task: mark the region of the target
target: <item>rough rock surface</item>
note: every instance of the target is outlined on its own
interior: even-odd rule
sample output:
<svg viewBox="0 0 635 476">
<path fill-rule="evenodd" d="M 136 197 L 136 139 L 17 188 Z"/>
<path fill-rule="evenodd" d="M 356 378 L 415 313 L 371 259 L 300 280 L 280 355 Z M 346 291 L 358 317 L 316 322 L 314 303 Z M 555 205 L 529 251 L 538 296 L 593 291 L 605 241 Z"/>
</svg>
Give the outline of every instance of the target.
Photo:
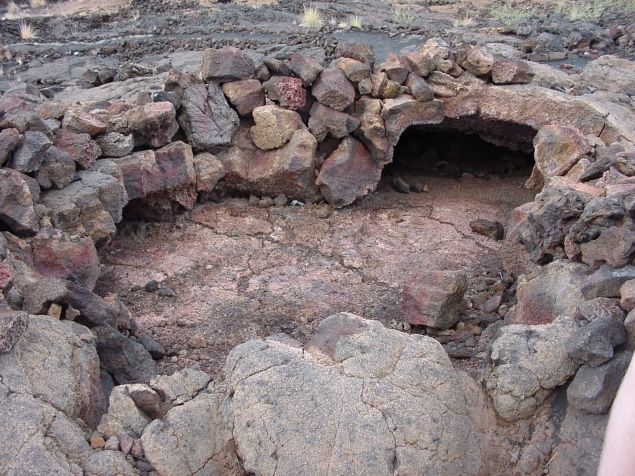
<svg viewBox="0 0 635 476">
<path fill-rule="evenodd" d="M 250 341 L 234 349 L 228 358 L 227 376 L 231 392 L 235 443 L 246 472 L 265 475 L 297 473 L 310 461 L 312 474 L 361 474 L 390 475 L 395 473 L 408 474 L 435 472 L 446 475 L 483 474 L 485 465 L 479 435 L 469 418 L 467 394 L 463 393 L 460 379 L 440 345 L 432 339 L 421 336 L 409 336 L 385 329 L 380 323 L 348 314 L 337 314 L 323 321 L 304 351 L 296 345 L 271 339 Z M 265 399 L 266 406 L 257 404 Z"/>
<path fill-rule="evenodd" d="M 536 166 L 546 180 L 554 176 L 563 175 L 582 157 L 590 152 L 590 145 L 582 133 L 578 130 L 569 126 L 553 125 L 549 125 L 541 128 L 535 138 L 534 143 Z"/>
<path fill-rule="evenodd" d="M 26 312 L 7 310 L 2 310 L 0 313 L 0 355 L 9 352 L 17 341 L 24 333 L 27 330 L 29 322 L 29 316 Z"/>
<path fill-rule="evenodd" d="M 404 288 L 403 295 L 402 309 L 405 318 L 410 324 L 423 325 L 441 330 L 449 329 L 459 321 L 461 314 L 465 309 L 464 293 L 467 289 L 467 285 L 465 273 L 458 271 L 434 271 L 423 274 L 414 279 Z"/>
<path fill-rule="evenodd" d="M 570 336 L 579 328 L 572 317 L 562 317 L 547 325 L 522 325 L 514 324 L 500 328 L 500 336 L 492 343 L 491 350 L 492 371 L 486 378 L 486 388 L 493 400 L 496 411 L 504 420 L 513 421 L 531 416 L 542 403 L 552 389 L 562 384 L 575 373 L 579 366 L 566 354 L 565 344 Z"/>
<path fill-rule="evenodd" d="M 254 109 L 265 104 L 265 96 L 260 81 L 253 79 L 237 81 L 223 84 L 222 89 L 231 104 L 235 106 L 240 115 L 245 116 L 251 114 Z"/>
<path fill-rule="evenodd" d="M 346 77 L 343 71 L 337 68 L 331 68 L 321 72 L 319 76 L 313 85 L 312 89 L 312 93 L 320 103 L 324 104 L 338 111 L 342 111 L 354 102 L 355 96 L 355 90 L 353 86 Z"/>
<path fill-rule="evenodd" d="M 186 89 L 181 103 L 182 111 L 178 120 L 180 125 L 186 133 L 189 145 L 196 150 L 206 150 L 219 145 L 228 144 L 239 123 L 239 116 L 229 105 L 220 87 L 214 83 L 207 85 L 195 85 Z"/>
<path fill-rule="evenodd" d="M 6 169 L 0 169 L 0 221 L 13 232 L 19 235 L 25 235 L 34 234 L 39 229 L 39 225 L 36 213 L 34 207 L 34 200 L 30 189 L 22 174 Z"/>
<path fill-rule="evenodd" d="M 350 204 L 358 198 L 362 197 L 374 190 L 381 176 L 381 169 L 377 167 L 366 147 L 360 142 L 355 139 L 348 137 L 342 141 L 338 147 L 324 162 L 317 178 L 316 182 L 327 201 L 335 208 L 340 208 Z"/>
<path fill-rule="evenodd" d="M 237 48 L 229 47 L 218 49 L 209 48 L 204 51 L 202 56 L 203 60 L 201 68 L 201 75 L 204 80 L 208 82 L 212 80 L 222 82 L 232 81 L 244 79 L 253 75 L 255 71 L 255 66 L 253 60 L 245 53 Z"/>
<path fill-rule="evenodd" d="M 580 288 L 591 271 L 588 266 L 580 263 L 575 263 L 564 260 L 559 260 L 539 269 L 529 275 L 519 276 L 517 291 L 518 304 L 512 322 L 519 324 L 546 324 L 551 322 L 559 316 L 574 316 L 578 306 L 584 302 L 585 298 Z"/>
<path fill-rule="evenodd" d="M 268 150 L 277 149 L 285 145 L 291 138 L 295 132 L 303 125 L 301 117 L 297 112 L 291 111 L 275 106 L 262 106 L 253 110 L 253 115 L 256 125 L 251 128 L 250 132 L 253 140 L 257 147 L 263 150 Z"/>
</svg>

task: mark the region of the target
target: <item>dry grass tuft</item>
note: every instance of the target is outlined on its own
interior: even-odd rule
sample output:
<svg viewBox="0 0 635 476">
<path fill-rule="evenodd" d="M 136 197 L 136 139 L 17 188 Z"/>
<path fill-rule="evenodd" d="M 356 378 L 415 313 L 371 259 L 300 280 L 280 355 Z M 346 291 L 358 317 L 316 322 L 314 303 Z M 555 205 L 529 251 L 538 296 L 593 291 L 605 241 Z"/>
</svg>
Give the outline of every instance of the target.
<svg viewBox="0 0 635 476">
<path fill-rule="evenodd" d="M 32 25 L 29 24 L 25 22 L 20 22 L 19 27 L 21 39 L 26 40 L 34 39 L 38 36 L 37 35 Z"/>
<path fill-rule="evenodd" d="M 457 18 L 453 20 L 453 25 L 455 28 L 462 27 L 467 27 L 471 26 L 475 24 L 475 22 L 474 18 L 466 14 L 463 18 Z"/>
<path fill-rule="evenodd" d="M 21 9 L 17 3 L 16 4 L 13 0 L 8 3 L 8 13 L 12 15 L 16 15 L 20 13 Z"/>
<path fill-rule="evenodd" d="M 533 18 L 536 13 L 534 9 L 526 6 L 522 6 L 518 4 L 513 0 L 509 0 L 501 5 L 491 6 L 489 9 L 490 16 L 507 26 L 510 26 L 516 23 Z"/>
<path fill-rule="evenodd" d="M 30 4 L 31 8 L 36 9 L 42 8 L 47 6 L 47 0 L 30 0 Z"/>
<path fill-rule="evenodd" d="M 350 16 L 349 22 L 351 27 L 354 28 L 361 29 L 362 27 L 363 26 L 361 17 L 360 17 L 356 15 L 351 17 Z"/>
<path fill-rule="evenodd" d="M 321 14 L 317 8 L 312 6 L 306 6 L 305 4 L 301 25 L 311 28 L 316 28 L 318 29 L 322 27 L 324 23 Z"/>
</svg>

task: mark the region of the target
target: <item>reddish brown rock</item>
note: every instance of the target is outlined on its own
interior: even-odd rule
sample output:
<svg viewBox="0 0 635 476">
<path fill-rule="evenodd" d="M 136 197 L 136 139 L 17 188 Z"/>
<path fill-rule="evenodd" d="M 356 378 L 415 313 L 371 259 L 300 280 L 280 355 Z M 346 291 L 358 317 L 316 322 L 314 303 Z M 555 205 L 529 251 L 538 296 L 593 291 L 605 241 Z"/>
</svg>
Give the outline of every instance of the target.
<svg viewBox="0 0 635 476">
<path fill-rule="evenodd" d="M 554 125 L 546 125 L 540 129 L 534 140 L 534 154 L 536 162 L 536 166 L 546 181 L 553 176 L 563 175 L 581 158 L 589 153 L 591 149 L 590 145 L 583 134 L 577 129 L 572 126 Z"/>
<path fill-rule="evenodd" d="M 385 72 L 373 73 L 370 78 L 372 86 L 371 93 L 374 97 L 387 99 L 394 98 L 404 93 L 406 89 L 396 82 L 388 79 L 388 75 Z"/>
<path fill-rule="evenodd" d="M 8 291 L 13 283 L 15 275 L 14 271 L 8 267 L 4 263 L 0 263 L 0 291 L 4 292 Z"/>
<path fill-rule="evenodd" d="M 201 71 L 201 76 L 205 82 L 216 81 L 221 82 L 234 81 L 249 78 L 255 73 L 255 66 L 253 61 L 248 55 L 237 48 L 231 47 L 225 47 L 220 49 L 213 49 L 209 48 L 204 50 Z"/>
<path fill-rule="evenodd" d="M 256 123 L 251 129 L 251 136 L 256 146 L 263 150 L 277 149 L 285 145 L 291 138 L 295 132 L 303 125 L 301 117 L 297 112 L 270 105 L 257 108 L 252 112 Z"/>
<path fill-rule="evenodd" d="M 39 228 L 38 218 L 35 212 L 33 198 L 31 190 L 25 179 L 26 177 L 19 173 L 8 169 L 0 169 L 0 222 L 12 232 L 18 235 L 30 235 L 36 233 Z"/>
<path fill-rule="evenodd" d="M 527 62 L 511 58 L 496 58 L 492 68 L 492 79 L 495 84 L 525 84 L 530 83 L 533 79 L 534 73 L 530 66 Z"/>
<path fill-rule="evenodd" d="M 374 99 L 363 97 L 356 102 L 356 109 L 355 114 L 360 120 L 360 126 L 355 133 L 369 149 L 376 164 L 380 166 L 386 163 L 386 159 L 390 143 L 386 135 L 386 130 L 384 120 L 381 114 L 382 108 L 382 101 L 378 99 Z"/>
<path fill-rule="evenodd" d="M 557 260 L 544 267 L 537 269 L 529 275 L 523 275 L 518 278 L 517 296 L 518 302 L 512 321 L 512 323 L 533 325 L 551 323 L 557 316 L 574 316 L 579 305 L 586 300 L 580 289 L 586 278 L 592 271 L 587 265 L 576 263 L 565 260 Z"/>
<path fill-rule="evenodd" d="M 108 125 L 104 120 L 97 116 L 78 110 L 68 109 L 65 114 L 62 123 L 62 127 L 70 132 L 79 133 L 86 133 L 93 136 L 107 132 Z"/>
<path fill-rule="evenodd" d="M 582 261 L 588 264 L 595 269 L 599 268 L 605 262 L 614 267 L 619 268 L 624 266 L 629 263 L 635 249 L 635 232 L 625 228 L 613 227 L 602 229 L 599 237 L 591 241 L 579 244 L 582 255 Z"/>
<path fill-rule="evenodd" d="M 404 54 L 404 57 L 408 63 L 409 66 L 413 72 L 422 77 L 427 77 L 435 68 L 435 60 L 429 56 L 419 53 L 411 52 Z"/>
<path fill-rule="evenodd" d="M 355 83 L 358 83 L 366 78 L 370 77 L 371 70 L 369 65 L 357 60 L 349 58 L 338 58 L 331 63 L 330 67 L 341 69 L 349 80 Z"/>
<path fill-rule="evenodd" d="M 461 313 L 465 310 L 466 306 L 463 296 L 467 288 L 467 280 L 465 274 L 460 271 L 431 271 L 417 277 L 404 287 L 403 293 L 402 312 L 405 320 L 411 324 L 431 327 L 442 330 L 451 328 L 459 321 Z"/>
<path fill-rule="evenodd" d="M 330 68 L 323 71 L 313 85 L 312 89 L 312 93 L 319 102 L 339 111 L 343 110 L 353 103 L 355 96 L 355 90 L 352 84 L 346 77 L 342 70 L 335 68 Z"/>
<path fill-rule="evenodd" d="M 29 110 L 26 111 L 18 110 L 14 112 L 6 112 L 0 123 L 0 129 L 15 128 L 21 133 L 28 131 L 38 131 L 44 133 L 48 132 L 48 126 L 38 114 Z"/>
<path fill-rule="evenodd" d="M 100 275 L 99 259 L 93 241 L 90 237 L 70 236 L 62 231 L 49 228 L 42 228 L 32 240 L 33 258 L 33 263 L 35 270 L 45 277 L 55 277 L 72 281 L 92 291 Z"/>
<path fill-rule="evenodd" d="M 489 74 L 492 70 L 494 63 L 494 56 L 481 47 L 474 47 L 468 52 L 466 60 L 460 65 L 464 68 L 476 76 L 481 76 Z"/>
<path fill-rule="evenodd" d="M 336 49 L 336 56 L 354 59 L 365 63 L 372 67 L 375 62 L 375 55 L 373 47 L 367 44 L 359 42 L 351 43 L 348 44 L 340 42 Z"/>
<path fill-rule="evenodd" d="M 399 84 L 403 84 L 411 70 L 408 62 L 405 57 L 397 55 L 393 53 L 389 53 L 385 62 L 379 66 L 379 71 L 384 71 L 388 75 L 389 79 L 398 83 Z"/>
<path fill-rule="evenodd" d="M 246 144 L 240 144 L 243 148 L 236 146 L 219 153 L 218 157 L 223 164 L 226 172 L 224 182 L 230 188 L 248 194 L 260 196 L 267 194 L 273 196 L 284 194 L 290 199 L 295 199 L 305 202 L 313 201 L 317 194 L 313 183 L 315 179 L 315 152 L 317 148 L 317 139 L 305 129 L 295 131 L 289 142 L 281 148 L 268 151 L 257 149 L 252 143 L 251 148 Z"/>
<path fill-rule="evenodd" d="M 629 280 L 624 283 L 620 288 L 620 298 L 621 296 L 620 304 L 621 308 L 627 312 L 629 312 L 635 309 L 635 280 Z"/>
<path fill-rule="evenodd" d="M 56 136 L 54 144 L 58 149 L 68 153 L 78 166 L 85 170 L 92 167 L 95 161 L 101 154 L 101 150 L 97 143 L 91 139 L 90 135 L 86 133 L 74 133 L 67 130 L 60 130 Z"/>
<path fill-rule="evenodd" d="M 295 53 L 289 62 L 289 67 L 303 82 L 304 86 L 307 86 L 314 82 L 317 77 L 324 69 L 318 62 L 306 56 L 299 53 Z"/>
<path fill-rule="evenodd" d="M 308 124 L 311 131 L 318 141 L 324 140 L 328 132 L 335 138 L 342 138 L 353 132 L 360 124 L 360 120 L 347 114 L 335 110 L 316 101 L 311 109 Z"/>
<path fill-rule="evenodd" d="M 335 208 L 340 208 L 350 204 L 357 199 L 365 196 L 374 190 L 381 176 L 381 168 L 376 165 L 367 149 L 362 143 L 355 139 L 348 137 L 342 141 L 337 149 L 327 158 L 323 164 L 316 182 L 327 201 Z"/>
<path fill-rule="evenodd" d="M 288 109 L 295 110 L 302 108 L 306 103 L 306 91 L 303 86 L 302 80 L 298 78 L 274 76 L 262 85 L 269 99 L 273 101 L 278 101 L 280 106 Z"/>
<path fill-rule="evenodd" d="M 20 135 L 17 129 L 13 128 L 11 128 L 0 131 L 0 166 L 5 164 L 18 144 L 20 139 Z"/>
<path fill-rule="evenodd" d="M 425 102 L 420 102 L 408 95 L 402 95 L 394 99 L 388 99 L 383 102 L 382 116 L 385 123 L 387 137 L 392 144 L 396 144 L 403 131 L 408 127 L 413 125 L 428 124 L 436 124 L 442 121 L 444 117 L 443 110 L 443 102 L 436 100 Z"/>
<path fill-rule="evenodd" d="M 222 89 L 229 101 L 236 109 L 240 115 L 245 116 L 251 114 L 254 109 L 265 104 L 265 98 L 261 83 L 256 79 L 249 79 L 245 80 L 223 83 Z"/>
</svg>

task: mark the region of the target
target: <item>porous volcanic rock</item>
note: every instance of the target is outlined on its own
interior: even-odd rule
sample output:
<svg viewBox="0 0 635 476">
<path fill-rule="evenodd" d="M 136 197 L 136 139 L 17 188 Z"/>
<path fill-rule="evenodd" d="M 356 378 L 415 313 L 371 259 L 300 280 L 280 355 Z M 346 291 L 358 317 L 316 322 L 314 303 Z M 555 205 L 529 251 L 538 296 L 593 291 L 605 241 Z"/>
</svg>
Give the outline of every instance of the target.
<svg viewBox="0 0 635 476">
<path fill-rule="evenodd" d="M 97 116 L 80 110 L 68 109 L 66 112 L 62 121 L 62 128 L 63 128 L 75 133 L 87 133 L 91 136 L 107 133 L 108 125 L 104 120 Z"/>
<path fill-rule="evenodd" d="M 44 158 L 44 154 L 52 144 L 46 135 L 42 132 L 29 130 L 24 133 L 23 141 L 18 144 L 13 153 L 9 162 L 8 166 L 22 173 L 29 173 L 39 169 Z"/>
<path fill-rule="evenodd" d="M 285 145 L 299 128 L 303 126 L 302 120 L 300 116 L 297 112 L 284 109 L 277 106 L 270 105 L 256 108 L 253 112 L 254 120 L 256 124 L 251 128 L 250 133 L 253 140 L 257 147 L 263 150 L 268 150 L 277 149 Z"/>
<path fill-rule="evenodd" d="M 511 58 L 495 58 L 492 69 L 492 81 L 497 84 L 525 84 L 530 83 L 533 79 L 534 73 L 530 66 L 527 62 Z"/>
<path fill-rule="evenodd" d="M 314 82 L 320 73 L 324 70 L 323 66 L 313 59 L 300 53 L 294 53 L 289 62 L 290 69 L 303 81 L 304 86 L 307 86 Z"/>
<path fill-rule="evenodd" d="M 369 152 L 363 144 L 354 138 L 348 137 L 342 141 L 338 147 L 325 161 L 315 182 L 326 199 L 333 207 L 340 208 L 350 204 L 358 198 L 363 197 L 374 190 L 381 177 L 381 168 L 376 165 Z"/>
<path fill-rule="evenodd" d="M 474 47 L 469 51 L 465 60 L 461 65 L 464 68 L 471 73 L 477 76 L 481 76 L 489 74 L 492 71 L 495 60 L 494 56 L 483 48 L 479 47 Z"/>
<path fill-rule="evenodd" d="M 337 57 L 351 58 L 365 63 L 372 67 L 375 62 L 375 53 L 372 46 L 361 42 L 347 43 L 339 42 L 335 52 Z"/>
<path fill-rule="evenodd" d="M 386 135 L 392 145 L 396 145 L 403 131 L 408 127 L 413 125 L 432 124 L 440 123 L 444 119 L 443 109 L 443 102 L 436 100 L 425 102 L 421 102 L 416 100 L 411 96 L 405 94 L 393 99 L 387 99 L 383 102 L 382 115 L 386 129 Z"/>
<path fill-rule="evenodd" d="M 277 101 L 281 107 L 293 110 L 297 110 L 306 105 L 306 90 L 303 86 L 302 80 L 298 78 L 274 76 L 267 81 L 262 85 L 269 99 L 273 101 Z"/>
</svg>

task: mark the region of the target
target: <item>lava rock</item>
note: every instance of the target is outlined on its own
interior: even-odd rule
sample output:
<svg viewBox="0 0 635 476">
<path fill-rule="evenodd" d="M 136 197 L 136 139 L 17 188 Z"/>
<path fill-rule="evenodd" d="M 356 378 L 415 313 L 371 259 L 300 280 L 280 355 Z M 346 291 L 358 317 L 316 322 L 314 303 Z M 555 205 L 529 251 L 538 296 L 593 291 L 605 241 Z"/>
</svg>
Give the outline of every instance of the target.
<svg viewBox="0 0 635 476">
<path fill-rule="evenodd" d="M 0 354 L 4 354 L 10 351 L 18 340 L 27 330 L 29 323 L 29 315 L 25 312 L 2 309 L 0 312 Z"/>
<path fill-rule="evenodd" d="M 262 106 L 254 109 L 253 114 L 256 125 L 250 129 L 251 136 L 256 146 L 263 150 L 269 150 L 281 148 L 289 141 L 295 132 L 303 125 L 301 117 L 297 112 L 284 109 L 277 106 Z"/>
<path fill-rule="evenodd" d="M 324 69 L 320 64 L 313 59 L 299 53 L 294 53 L 289 63 L 290 68 L 303 82 L 304 86 L 307 86 L 314 82 L 317 77 Z"/>
<path fill-rule="evenodd" d="M 108 124 L 101 118 L 92 114 L 79 110 L 68 109 L 65 114 L 62 123 L 62 128 L 75 133 L 87 133 L 91 136 L 95 136 L 107 132 Z"/>
<path fill-rule="evenodd" d="M 306 102 L 306 90 L 303 86 L 302 80 L 297 78 L 273 76 L 262 85 L 269 99 L 273 101 L 278 101 L 281 107 L 293 110 L 297 110 L 305 106 Z"/>
<path fill-rule="evenodd" d="M 209 48 L 203 51 L 203 57 L 201 69 L 201 76 L 205 82 L 215 81 L 222 82 L 234 81 L 248 78 L 255 73 L 255 66 L 253 61 L 248 55 L 237 48 L 231 47 L 226 47 L 219 49 L 213 49 Z"/>
<path fill-rule="evenodd" d="M 620 287 L 628 281 L 635 279 L 635 266 L 630 265 L 620 268 L 616 268 L 608 264 L 604 264 L 596 271 L 585 280 L 581 288 L 581 291 L 586 299 L 592 299 L 597 297 L 620 298 Z"/>
<path fill-rule="evenodd" d="M 4 224 L 9 230 L 18 235 L 31 235 L 36 233 L 39 228 L 38 218 L 34 206 L 33 196 L 30 188 L 26 180 L 28 178 L 17 172 L 6 169 L 0 169 L 0 222 Z"/>
<path fill-rule="evenodd" d="M 623 322 L 626 316 L 625 311 L 621 308 L 618 300 L 608 298 L 600 297 L 586 301 L 580 304 L 577 309 L 575 315 L 576 318 L 583 318 L 590 322 L 599 318 L 610 317 L 619 320 Z"/>
<path fill-rule="evenodd" d="M 478 219 L 470 222 L 469 225 L 472 230 L 477 233 L 498 241 L 504 239 L 504 228 L 502 224 L 497 221 L 493 221 L 482 219 Z"/>
<path fill-rule="evenodd" d="M 627 338 L 626 330 L 623 322 L 611 317 L 603 317 L 595 320 L 583 327 L 579 329 L 567 340 L 566 347 L 567 354 L 575 361 L 581 364 L 586 364 L 592 367 L 596 367 L 608 361 L 613 355 L 613 348 L 618 345 L 626 342 Z"/>
<path fill-rule="evenodd" d="M 80 168 L 84 169 L 88 169 L 93 166 L 95 161 L 102 153 L 101 149 L 96 142 L 92 140 L 89 134 L 85 133 L 75 133 L 65 130 L 60 130 L 56 136 L 54 144 L 58 149 L 68 153 Z"/>
<path fill-rule="evenodd" d="M 130 154 L 134 148 L 134 139 L 132 135 L 125 135 L 115 132 L 96 137 L 95 141 L 101 149 L 103 157 L 118 158 L 124 157 Z"/>
<path fill-rule="evenodd" d="M 51 188 L 61 189 L 69 185 L 73 180 L 76 170 L 76 165 L 69 153 L 51 145 L 46 152 L 41 165 L 38 171 L 34 175 L 41 187 L 46 189 Z"/>
<path fill-rule="evenodd" d="M 492 69 L 492 81 L 496 84 L 525 84 L 530 83 L 533 79 L 534 73 L 530 66 L 527 62 L 511 58 L 495 58 Z"/>
<path fill-rule="evenodd" d="M 265 98 L 264 91 L 260 82 L 256 79 L 248 79 L 246 80 L 229 82 L 222 85 L 222 89 L 231 104 L 235 107 L 241 116 L 248 116 L 256 107 L 264 106 L 265 102 Z"/>
<path fill-rule="evenodd" d="M 45 153 L 52 144 L 46 135 L 41 132 L 28 130 L 24 133 L 24 137 L 22 142 L 18 144 L 12 155 L 8 165 L 11 168 L 23 173 L 28 173 L 33 172 L 39 169 L 44 158 Z"/>
<path fill-rule="evenodd" d="M 360 124 L 360 120 L 347 114 L 336 110 L 317 102 L 312 107 L 310 111 L 310 117 L 308 123 L 309 128 L 318 141 L 323 141 L 329 132 L 334 138 L 343 138 L 357 129 Z"/>
<path fill-rule="evenodd" d="M 312 93 L 319 102 L 339 111 L 343 111 L 347 107 L 352 104 L 355 98 L 355 90 L 352 84 L 346 77 L 342 70 L 337 68 L 330 68 L 321 72 L 319 76 L 312 86 Z"/>
</svg>

